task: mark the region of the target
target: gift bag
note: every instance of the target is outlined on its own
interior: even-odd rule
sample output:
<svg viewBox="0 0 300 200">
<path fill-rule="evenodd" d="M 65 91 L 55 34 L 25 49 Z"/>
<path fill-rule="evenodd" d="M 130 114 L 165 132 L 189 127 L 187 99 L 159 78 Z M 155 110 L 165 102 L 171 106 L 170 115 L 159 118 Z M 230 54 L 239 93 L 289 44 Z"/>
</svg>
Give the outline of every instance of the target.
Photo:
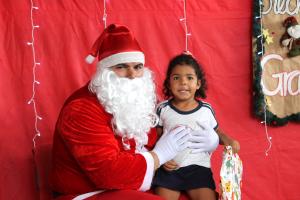
<svg viewBox="0 0 300 200">
<path fill-rule="evenodd" d="M 220 172 L 220 181 L 221 179 L 220 188 L 220 199 L 223 200 L 241 200 L 241 184 L 243 168 L 241 159 L 239 158 L 238 154 L 233 154 L 232 152 L 232 148 L 231 146 L 227 146 L 224 148 L 222 164 Z"/>
</svg>

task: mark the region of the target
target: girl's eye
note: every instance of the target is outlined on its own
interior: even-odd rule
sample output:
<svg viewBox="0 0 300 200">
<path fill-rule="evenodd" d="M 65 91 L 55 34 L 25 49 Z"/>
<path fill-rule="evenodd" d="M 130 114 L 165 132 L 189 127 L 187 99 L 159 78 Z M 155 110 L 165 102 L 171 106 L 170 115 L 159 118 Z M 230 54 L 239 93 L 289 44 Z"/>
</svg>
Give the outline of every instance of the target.
<svg viewBox="0 0 300 200">
<path fill-rule="evenodd" d="M 173 80 L 178 80 L 180 78 L 175 76 L 174 75 Z"/>
<path fill-rule="evenodd" d="M 188 77 L 188 80 L 193 80 L 195 78 L 193 77 Z"/>
</svg>

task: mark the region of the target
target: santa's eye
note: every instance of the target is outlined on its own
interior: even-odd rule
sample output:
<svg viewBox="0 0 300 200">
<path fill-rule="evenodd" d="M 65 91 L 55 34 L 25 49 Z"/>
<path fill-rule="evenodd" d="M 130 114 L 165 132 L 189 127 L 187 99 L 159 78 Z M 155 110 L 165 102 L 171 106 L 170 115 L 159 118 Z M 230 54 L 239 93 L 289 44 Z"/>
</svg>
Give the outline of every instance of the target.
<svg viewBox="0 0 300 200">
<path fill-rule="evenodd" d="M 128 66 L 124 64 L 119 64 L 113 67 L 116 69 L 121 69 L 129 67 Z"/>
<path fill-rule="evenodd" d="M 143 64 L 137 64 L 139 65 L 135 65 L 134 68 L 136 70 L 144 69 L 142 68 L 144 67 Z"/>
</svg>

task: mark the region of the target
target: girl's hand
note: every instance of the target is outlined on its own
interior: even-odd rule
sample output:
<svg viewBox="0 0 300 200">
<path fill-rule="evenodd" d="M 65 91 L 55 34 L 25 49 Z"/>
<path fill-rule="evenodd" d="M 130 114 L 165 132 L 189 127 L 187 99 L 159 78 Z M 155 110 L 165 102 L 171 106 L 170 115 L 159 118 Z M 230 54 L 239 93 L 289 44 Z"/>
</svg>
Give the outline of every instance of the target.
<svg viewBox="0 0 300 200">
<path fill-rule="evenodd" d="M 233 153 L 238 153 L 240 149 L 240 145 L 238 141 L 236 140 L 232 140 L 230 143 L 230 145 L 232 148 Z"/>
<path fill-rule="evenodd" d="M 167 162 L 163 165 L 163 168 L 167 171 L 171 171 L 177 169 L 178 167 L 177 163 L 173 160 L 171 160 Z"/>
</svg>

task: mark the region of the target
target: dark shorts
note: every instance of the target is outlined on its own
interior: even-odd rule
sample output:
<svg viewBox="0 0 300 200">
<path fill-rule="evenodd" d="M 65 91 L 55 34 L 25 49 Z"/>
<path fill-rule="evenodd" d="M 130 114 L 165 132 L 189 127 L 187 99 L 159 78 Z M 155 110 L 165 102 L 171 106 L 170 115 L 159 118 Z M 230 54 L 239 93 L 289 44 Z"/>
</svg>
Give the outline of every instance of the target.
<svg viewBox="0 0 300 200">
<path fill-rule="evenodd" d="M 167 171 L 162 168 L 158 169 L 156 173 L 152 183 L 153 187 L 163 187 L 174 190 L 182 190 L 184 191 L 192 189 L 201 188 L 209 188 L 213 190 L 216 188 L 211 169 L 201 166 L 195 165 L 192 165 L 184 167 L 171 171 Z"/>
</svg>

